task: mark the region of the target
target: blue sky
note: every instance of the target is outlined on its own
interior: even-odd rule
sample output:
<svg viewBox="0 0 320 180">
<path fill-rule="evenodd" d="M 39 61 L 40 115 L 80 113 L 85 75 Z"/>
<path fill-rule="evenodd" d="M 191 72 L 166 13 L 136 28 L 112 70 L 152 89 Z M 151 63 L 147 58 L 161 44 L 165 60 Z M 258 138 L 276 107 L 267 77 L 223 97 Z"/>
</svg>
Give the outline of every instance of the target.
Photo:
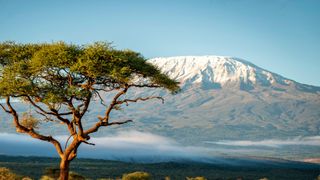
<svg viewBox="0 0 320 180">
<path fill-rule="evenodd" d="M 122 49 L 126 48 L 141 52 L 147 58 L 163 56 L 192 55 L 216 55 L 233 56 L 245 59 L 259 66 L 299 82 L 320 86 L 320 0 L 183 0 L 160 0 L 156 1 L 132 0 L 77 0 L 62 1 L 56 0 L 49 1 L 33 0 L 26 1 L 20 0 L 0 0 L 0 41 L 12 40 L 23 43 L 32 42 L 48 42 L 61 40 L 72 43 L 82 44 L 97 41 L 112 41 L 116 47 Z"/>
</svg>

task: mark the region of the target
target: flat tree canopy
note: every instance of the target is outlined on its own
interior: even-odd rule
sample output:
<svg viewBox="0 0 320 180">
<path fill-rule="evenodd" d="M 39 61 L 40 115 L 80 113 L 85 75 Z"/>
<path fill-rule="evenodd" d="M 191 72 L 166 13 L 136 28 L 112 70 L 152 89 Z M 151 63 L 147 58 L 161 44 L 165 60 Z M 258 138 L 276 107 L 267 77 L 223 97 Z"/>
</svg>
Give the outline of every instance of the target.
<svg viewBox="0 0 320 180">
<path fill-rule="evenodd" d="M 110 120 L 110 112 L 122 104 L 124 104 L 152 99 L 159 99 L 163 100 L 161 96 L 135 97 L 131 99 L 125 99 L 122 97 L 131 87 L 140 88 L 163 88 L 175 93 L 179 91 L 178 83 L 164 74 L 156 67 L 150 64 L 139 53 L 128 50 L 116 50 L 107 43 L 101 42 L 81 46 L 62 42 L 53 43 L 19 44 L 12 42 L 0 43 L 0 97 L 5 100 L 6 104 L 0 104 L 3 110 L 12 116 L 17 132 L 25 133 L 35 138 L 52 143 L 55 147 L 61 159 L 60 170 L 60 179 L 67 179 L 66 173 L 68 173 L 69 162 L 76 157 L 78 147 L 81 143 L 85 143 L 89 144 L 90 134 L 97 131 L 100 127 L 126 123 L 132 120 L 122 121 Z M 26 114 L 22 112 L 17 112 L 11 103 L 11 98 L 15 98 L 28 103 L 35 109 L 39 116 L 43 116 L 47 119 L 53 118 L 61 123 L 66 125 L 72 141 L 66 148 L 62 148 L 61 144 L 53 136 L 41 134 L 36 130 L 38 119 L 31 114 Z M 82 125 L 83 117 L 87 111 L 93 98 L 101 98 L 101 91 L 104 95 L 112 91 L 113 95 L 110 104 L 106 105 L 105 111 L 97 119 L 97 123 L 85 130 Z"/>
</svg>

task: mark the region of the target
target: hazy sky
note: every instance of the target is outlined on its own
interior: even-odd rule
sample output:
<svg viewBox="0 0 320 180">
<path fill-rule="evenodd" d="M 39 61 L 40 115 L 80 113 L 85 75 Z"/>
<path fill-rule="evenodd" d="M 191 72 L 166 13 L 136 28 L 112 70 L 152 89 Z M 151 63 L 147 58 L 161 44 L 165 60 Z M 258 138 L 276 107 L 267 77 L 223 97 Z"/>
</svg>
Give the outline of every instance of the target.
<svg viewBox="0 0 320 180">
<path fill-rule="evenodd" d="M 58 0 L 31 0 L 27 1 L 21 0 L 0 0 L 0 41 L 12 40 L 25 43 L 30 42 L 48 42 L 61 40 L 78 44 L 89 43 L 95 41 L 113 41 L 117 48 L 126 48 L 138 51 L 148 58 L 163 56 L 192 55 L 214 55 L 233 56 L 245 59 L 259 66 L 299 82 L 320 86 L 320 0 L 179 0 L 148 0 L 104 0 L 70 0 L 66 1 Z"/>
</svg>

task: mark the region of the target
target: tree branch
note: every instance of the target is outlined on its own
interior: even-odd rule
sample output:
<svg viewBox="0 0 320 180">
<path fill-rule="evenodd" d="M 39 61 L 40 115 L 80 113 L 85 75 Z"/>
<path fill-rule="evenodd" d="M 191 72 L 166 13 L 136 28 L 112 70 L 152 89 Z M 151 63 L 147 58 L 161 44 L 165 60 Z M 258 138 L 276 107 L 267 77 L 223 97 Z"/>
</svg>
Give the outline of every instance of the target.
<svg viewBox="0 0 320 180">
<path fill-rule="evenodd" d="M 94 91 L 93 91 L 96 96 L 98 96 L 98 97 L 100 100 L 100 104 L 104 106 L 106 106 L 106 103 L 105 105 L 104 101 L 99 92 L 96 88 Z"/>
<path fill-rule="evenodd" d="M 54 120 L 49 117 L 47 117 L 49 116 L 41 112 L 37 111 L 36 112 L 41 115 L 45 118 L 44 120 L 53 122 Z"/>
<path fill-rule="evenodd" d="M 94 146 L 96 145 L 94 143 L 90 143 L 86 141 L 83 141 L 83 143 Z"/>
<path fill-rule="evenodd" d="M 135 87 L 144 88 L 144 87 L 151 88 L 159 88 L 163 87 L 156 84 L 130 84 L 127 86 L 131 87 Z"/>
<path fill-rule="evenodd" d="M 94 126 L 85 131 L 84 134 L 88 135 L 94 132 L 98 131 L 98 130 L 101 126 L 105 126 L 120 125 L 125 124 L 130 122 L 134 122 L 131 120 L 128 120 L 124 121 L 118 121 L 112 122 L 110 123 L 101 121 L 97 122 Z"/>
<path fill-rule="evenodd" d="M 128 104 L 128 102 L 133 102 L 142 101 L 146 101 L 152 99 L 159 99 L 163 102 L 161 103 L 164 103 L 164 98 L 160 96 L 151 96 L 149 97 L 144 98 L 140 97 L 135 99 L 126 99 L 119 101 L 117 101 L 117 104 L 121 104 L 126 103 L 127 106 Z"/>
<path fill-rule="evenodd" d="M 7 113 L 10 113 L 10 111 L 5 108 L 2 104 L 0 104 L 1 108 Z"/>
<path fill-rule="evenodd" d="M 19 123 L 19 119 L 18 115 L 16 111 L 12 106 L 10 102 L 10 97 L 7 97 L 6 99 L 6 103 L 9 109 L 10 113 L 13 117 L 14 125 L 15 125 L 18 132 L 22 133 L 26 133 L 30 135 L 32 137 L 40 140 L 47 141 L 53 144 L 55 147 L 60 157 L 64 156 L 63 155 L 63 151 L 59 142 L 51 136 L 45 136 L 40 134 L 36 132 L 35 132 L 33 128 L 28 128 L 24 126 Z"/>
<path fill-rule="evenodd" d="M 109 119 L 111 111 L 115 108 L 116 105 L 131 102 L 144 101 L 151 99 L 161 99 L 163 104 L 164 100 L 162 97 L 158 96 L 152 96 L 144 98 L 140 97 L 135 99 L 130 99 L 118 100 L 122 95 L 126 93 L 130 86 L 126 84 L 123 90 L 122 90 L 115 95 L 112 101 L 106 111 L 104 117 L 99 117 L 97 118 L 101 121 L 98 122 L 90 128 L 88 130 L 84 131 L 84 135 L 86 136 L 94 132 L 98 131 L 98 129 L 102 126 L 108 126 L 126 124 L 124 123 L 132 122 L 132 120 L 130 120 L 119 122 L 113 122 L 109 123 Z M 132 84 L 131 87 L 133 86 Z"/>
<path fill-rule="evenodd" d="M 68 129 L 70 134 L 74 134 L 75 130 L 73 127 L 73 126 L 68 119 L 62 117 L 62 115 L 71 115 L 72 113 L 73 112 L 59 113 L 56 109 L 50 108 L 50 110 L 51 112 L 46 111 L 34 102 L 31 97 L 26 95 L 27 96 L 25 96 L 30 103 L 36 108 L 42 112 L 43 113 L 39 113 L 42 115 L 46 114 L 55 116 L 56 117 L 62 122 L 67 125 Z"/>
<path fill-rule="evenodd" d="M 124 121 L 118 121 L 109 123 L 108 122 L 106 126 L 119 125 L 125 124 L 131 122 L 133 122 L 133 120 L 128 120 Z"/>
<path fill-rule="evenodd" d="M 75 136 L 74 140 L 73 141 L 65 150 L 64 154 L 65 158 L 69 160 L 73 160 L 77 155 L 77 150 L 82 141 L 79 141 L 78 136 Z"/>
<path fill-rule="evenodd" d="M 84 106 L 80 114 L 80 118 L 82 118 L 87 111 L 89 107 L 91 100 L 92 95 L 91 92 L 90 92 L 86 98 L 84 104 Z"/>
<path fill-rule="evenodd" d="M 43 113 L 50 115 L 54 115 L 55 116 L 60 120 L 66 123 L 69 123 L 69 120 L 62 117 L 61 116 L 67 115 L 71 115 L 72 113 L 73 112 L 59 113 L 58 112 L 58 111 L 54 109 L 51 108 L 51 110 L 50 108 L 51 112 L 46 111 L 38 105 L 32 100 L 30 96 L 25 96 L 31 104 Z"/>
<path fill-rule="evenodd" d="M 127 84 L 124 89 L 115 95 L 115 96 L 109 106 L 105 113 L 105 117 L 99 120 L 103 120 L 107 122 L 108 122 L 110 114 L 112 110 L 115 106 L 116 104 L 117 106 L 117 101 L 119 97 L 126 93 L 129 87 Z"/>
</svg>

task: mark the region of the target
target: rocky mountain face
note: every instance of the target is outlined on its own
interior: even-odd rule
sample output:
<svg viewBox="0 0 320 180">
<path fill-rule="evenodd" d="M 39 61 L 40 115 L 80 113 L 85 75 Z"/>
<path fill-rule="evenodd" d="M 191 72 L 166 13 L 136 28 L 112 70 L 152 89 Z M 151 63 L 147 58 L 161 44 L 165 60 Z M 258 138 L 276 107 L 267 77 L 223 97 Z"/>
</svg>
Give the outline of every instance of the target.
<svg viewBox="0 0 320 180">
<path fill-rule="evenodd" d="M 241 140 L 283 139 L 301 136 L 314 136 L 320 134 L 320 87 L 301 84 L 256 66 L 244 60 L 230 57 L 208 56 L 182 56 L 178 57 L 158 58 L 150 59 L 149 62 L 157 66 L 164 72 L 181 83 L 182 90 L 179 94 L 173 95 L 163 90 L 133 89 L 128 92 L 126 98 L 142 97 L 151 95 L 162 95 L 166 99 L 164 104 L 156 100 L 145 102 L 132 103 L 120 110 L 112 113 L 112 119 L 133 119 L 134 123 L 112 128 L 108 128 L 100 132 L 99 135 L 106 135 L 116 131 L 135 130 L 153 133 L 170 137 L 184 144 L 200 145 L 207 141 L 226 140 Z M 103 113 L 103 108 L 98 101 L 91 105 L 90 111 L 86 116 L 86 126 L 96 123 L 97 115 Z M 1 131 L 9 131 L 6 129 L 13 129 L 10 124 L 1 122 L 2 126 Z M 58 124 L 53 126 L 62 126 Z"/>
<path fill-rule="evenodd" d="M 155 132 L 164 135 L 168 135 L 173 137 L 179 141 L 197 143 L 210 140 L 237 139 L 281 139 L 290 138 L 298 136 L 312 136 L 319 135 L 320 129 L 320 88 L 299 83 L 263 69 L 241 59 L 229 57 L 209 56 L 182 56 L 180 57 L 158 58 L 148 60 L 149 62 L 157 66 L 170 76 L 181 83 L 182 92 L 176 95 L 171 95 L 163 91 L 159 93 L 165 97 L 166 101 L 164 105 L 158 102 L 152 102 L 133 104 L 121 113 L 117 113 L 114 115 L 127 116 L 136 120 L 133 126 L 139 130 Z M 156 91 L 140 92 L 137 90 L 130 93 L 134 96 L 140 96 L 149 95 L 150 93 L 157 94 Z"/>
</svg>

